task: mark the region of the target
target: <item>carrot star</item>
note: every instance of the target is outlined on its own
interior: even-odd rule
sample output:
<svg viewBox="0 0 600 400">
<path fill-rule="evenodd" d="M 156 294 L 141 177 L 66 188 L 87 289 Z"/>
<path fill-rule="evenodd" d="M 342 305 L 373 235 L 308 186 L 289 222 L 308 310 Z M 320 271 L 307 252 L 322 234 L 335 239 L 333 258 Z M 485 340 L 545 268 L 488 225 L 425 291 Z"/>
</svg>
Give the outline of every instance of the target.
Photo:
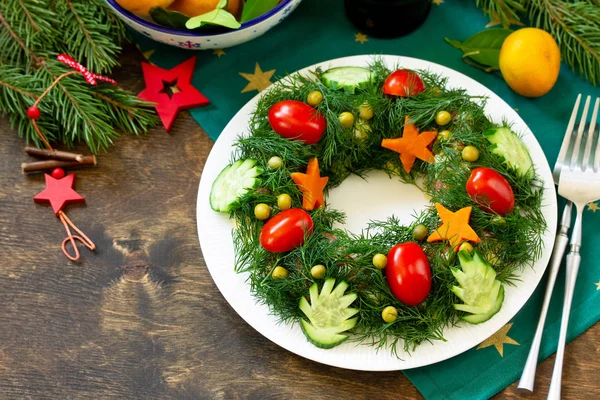
<svg viewBox="0 0 600 400">
<path fill-rule="evenodd" d="M 328 177 L 320 177 L 319 166 L 317 158 L 314 158 L 308 162 L 306 173 L 295 172 L 291 174 L 291 178 L 299 187 L 299 188 L 303 193 L 303 203 L 302 207 L 306 210 L 311 210 L 324 206 L 324 196 L 323 191 L 328 181 Z"/>
<path fill-rule="evenodd" d="M 425 131 L 420 134 L 414 124 L 408 124 L 409 117 L 406 117 L 402 137 L 393 139 L 383 139 L 381 145 L 383 147 L 394 151 L 400 153 L 400 159 L 405 171 L 409 173 L 414 163 L 416 158 L 429 163 L 433 163 L 434 157 L 430 150 L 426 147 L 437 137 L 437 131 Z"/>
<path fill-rule="evenodd" d="M 455 212 L 451 212 L 439 203 L 435 203 L 435 206 L 442 221 L 442 226 L 440 227 L 428 237 L 427 241 L 432 242 L 444 240 L 448 240 L 450 244 L 454 247 L 454 251 L 458 251 L 459 246 L 463 241 L 468 240 L 479 243 L 480 239 L 474 230 L 470 227 L 469 222 L 472 207 L 465 207 Z"/>
</svg>

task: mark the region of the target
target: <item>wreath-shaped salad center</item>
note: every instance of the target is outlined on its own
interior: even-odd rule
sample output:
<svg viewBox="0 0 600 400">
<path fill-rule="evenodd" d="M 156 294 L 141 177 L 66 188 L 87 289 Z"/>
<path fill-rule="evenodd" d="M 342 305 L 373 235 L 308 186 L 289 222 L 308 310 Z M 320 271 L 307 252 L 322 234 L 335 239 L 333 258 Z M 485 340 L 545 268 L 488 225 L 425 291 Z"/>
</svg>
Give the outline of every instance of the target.
<svg viewBox="0 0 600 400">
<path fill-rule="evenodd" d="M 485 98 L 470 96 L 465 90 L 448 88 L 446 79 L 426 71 L 390 70 L 378 59 L 368 67 L 342 67 L 291 75 L 276 83 L 261 97 L 249 125 L 250 134 L 237 140 L 231 162 L 215 180 L 209 200 L 214 211 L 229 213 L 234 222 L 235 271 L 247 273 L 251 292 L 284 322 L 299 322 L 309 342 L 326 349 L 350 338 L 377 347 L 389 346 L 394 353 L 399 344 L 408 352 L 423 341 L 443 339 L 443 329 L 462 320 L 475 324 L 491 319 L 502 307 L 505 285 L 513 282 L 523 267 L 531 264 L 540 256 L 546 223 L 540 210 L 542 195 L 529 153 L 519 137 L 508 126 L 494 124 L 484 113 Z M 382 170 L 394 178 L 389 184 L 415 184 L 431 197 L 431 206 L 419 214 L 409 226 L 402 226 L 396 217 L 373 222 L 357 235 L 335 227 L 343 224 L 345 213 L 327 207 L 327 192 L 353 173 L 362 176 L 371 170 Z"/>
</svg>

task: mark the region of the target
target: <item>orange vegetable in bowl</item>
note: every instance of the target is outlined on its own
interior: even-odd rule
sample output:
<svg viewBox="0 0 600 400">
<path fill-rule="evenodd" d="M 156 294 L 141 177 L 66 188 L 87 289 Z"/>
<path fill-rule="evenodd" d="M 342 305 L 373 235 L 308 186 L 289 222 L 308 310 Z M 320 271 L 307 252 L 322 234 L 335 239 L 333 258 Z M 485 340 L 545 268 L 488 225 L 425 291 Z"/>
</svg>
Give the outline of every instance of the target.
<svg viewBox="0 0 600 400">
<path fill-rule="evenodd" d="M 116 0 L 117 3 L 126 10 L 138 15 L 146 17 L 149 15 L 149 10 L 153 7 L 168 7 L 172 4 L 174 0 Z M 215 0 L 215 6 L 217 1 L 219 0 Z"/>
<path fill-rule="evenodd" d="M 207 13 L 214 10 L 219 2 L 219 0 L 175 0 L 168 8 L 168 9 L 179 12 L 189 17 L 193 17 Z M 225 9 L 237 18 L 239 17 L 242 6 L 241 0 L 228 0 L 227 5 Z"/>
</svg>

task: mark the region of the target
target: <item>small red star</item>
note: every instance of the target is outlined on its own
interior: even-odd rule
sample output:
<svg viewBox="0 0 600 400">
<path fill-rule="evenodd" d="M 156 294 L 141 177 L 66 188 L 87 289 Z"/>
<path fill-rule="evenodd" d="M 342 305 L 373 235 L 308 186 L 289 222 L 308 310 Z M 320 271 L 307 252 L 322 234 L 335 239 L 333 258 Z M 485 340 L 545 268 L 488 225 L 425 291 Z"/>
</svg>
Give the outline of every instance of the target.
<svg viewBox="0 0 600 400">
<path fill-rule="evenodd" d="M 34 201 L 39 203 L 48 202 L 50 203 L 55 214 L 62 210 L 67 204 L 78 203 L 85 203 L 85 199 L 72 188 L 74 184 L 75 174 L 70 174 L 63 178 L 59 179 L 55 179 L 51 175 L 45 174 L 46 188 L 34 197 Z"/>
<path fill-rule="evenodd" d="M 138 97 L 148 101 L 156 103 L 156 111 L 168 133 L 177 115 L 181 110 L 208 105 L 210 103 L 208 99 L 197 90 L 191 83 L 193 73 L 196 61 L 196 57 L 194 56 L 169 70 L 166 70 L 146 62 L 142 62 L 142 66 L 146 88 L 138 94 Z"/>
</svg>

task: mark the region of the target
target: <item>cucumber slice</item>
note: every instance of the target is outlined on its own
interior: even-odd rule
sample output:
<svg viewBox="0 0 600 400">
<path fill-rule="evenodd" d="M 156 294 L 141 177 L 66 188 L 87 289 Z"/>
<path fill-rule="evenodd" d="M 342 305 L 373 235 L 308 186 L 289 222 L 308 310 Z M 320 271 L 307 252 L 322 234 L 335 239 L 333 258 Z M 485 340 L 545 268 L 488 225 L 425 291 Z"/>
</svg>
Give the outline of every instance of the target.
<svg viewBox="0 0 600 400">
<path fill-rule="evenodd" d="M 518 175 L 530 178 L 533 178 L 534 172 L 533 162 L 527 149 L 524 144 L 516 134 L 506 127 L 501 127 L 488 130 L 483 134 L 492 145 L 492 152 L 503 157 L 506 164 L 515 169 Z"/>
<path fill-rule="evenodd" d="M 356 293 L 343 294 L 348 287 L 348 283 L 341 281 L 334 290 L 335 278 L 329 278 L 324 282 L 320 295 L 318 291 L 318 284 L 314 283 L 309 289 L 310 297 L 310 305 L 304 296 L 301 299 L 299 305 L 300 310 L 305 314 L 309 321 L 301 319 L 302 330 L 309 341 L 319 348 L 328 349 L 336 346 L 348 338 L 348 336 L 341 333 L 353 328 L 357 324 L 358 317 L 352 318 L 360 310 L 348 307 L 358 298 Z"/>
<path fill-rule="evenodd" d="M 211 208 L 215 211 L 220 212 L 229 212 L 236 200 L 243 195 L 260 184 L 258 177 L 262 172 L 262 168 L 256 166 L 257 161 L 253 159 L 237 160 L 232 164 L 225 167 L 217 177 L 212 186 L 209 200 Z"/>
<path fill-rule="evenodd" d="M 503 303 L 504 297 L 504 288 L 501 284 L 499 293 L 493 306 L 487 313 L 480 313 L 468 315 L 463 316 L 462 319 L 472 324 L 478 324 L 484 322 L 488 320 L 500 310 Z"/>
<path fill-rule="evenodd" d="M 490 264 L 475 251 L 473 257 L 467 251 L 460 251 L 458 255 L 460 263 L 462 269 L 452 268 L 452 273 L 460 286 L 453 286 L 450 290 L 465 303 L 463 304 L 454 304 L 455 309 L 469 313 L 461 318 L 471 324 L 477 324 L 488 320 L 499 311 L 502 305 L 504 297 L 504 288 L 500 281 L 496 280 L 496 273 Z"/>
<path fill-rule="evenodd" d="M 321 78 L 322 82 L 329 88 L 335 90 L 343 89 L 347 93 L 354 94 L 357 89 L 370 82 L 375 78 L 375 74 L 369 69 L 361 67 L 335 67 L 337 68 L 332 68 L 324 72 Z"/>
</svg>

